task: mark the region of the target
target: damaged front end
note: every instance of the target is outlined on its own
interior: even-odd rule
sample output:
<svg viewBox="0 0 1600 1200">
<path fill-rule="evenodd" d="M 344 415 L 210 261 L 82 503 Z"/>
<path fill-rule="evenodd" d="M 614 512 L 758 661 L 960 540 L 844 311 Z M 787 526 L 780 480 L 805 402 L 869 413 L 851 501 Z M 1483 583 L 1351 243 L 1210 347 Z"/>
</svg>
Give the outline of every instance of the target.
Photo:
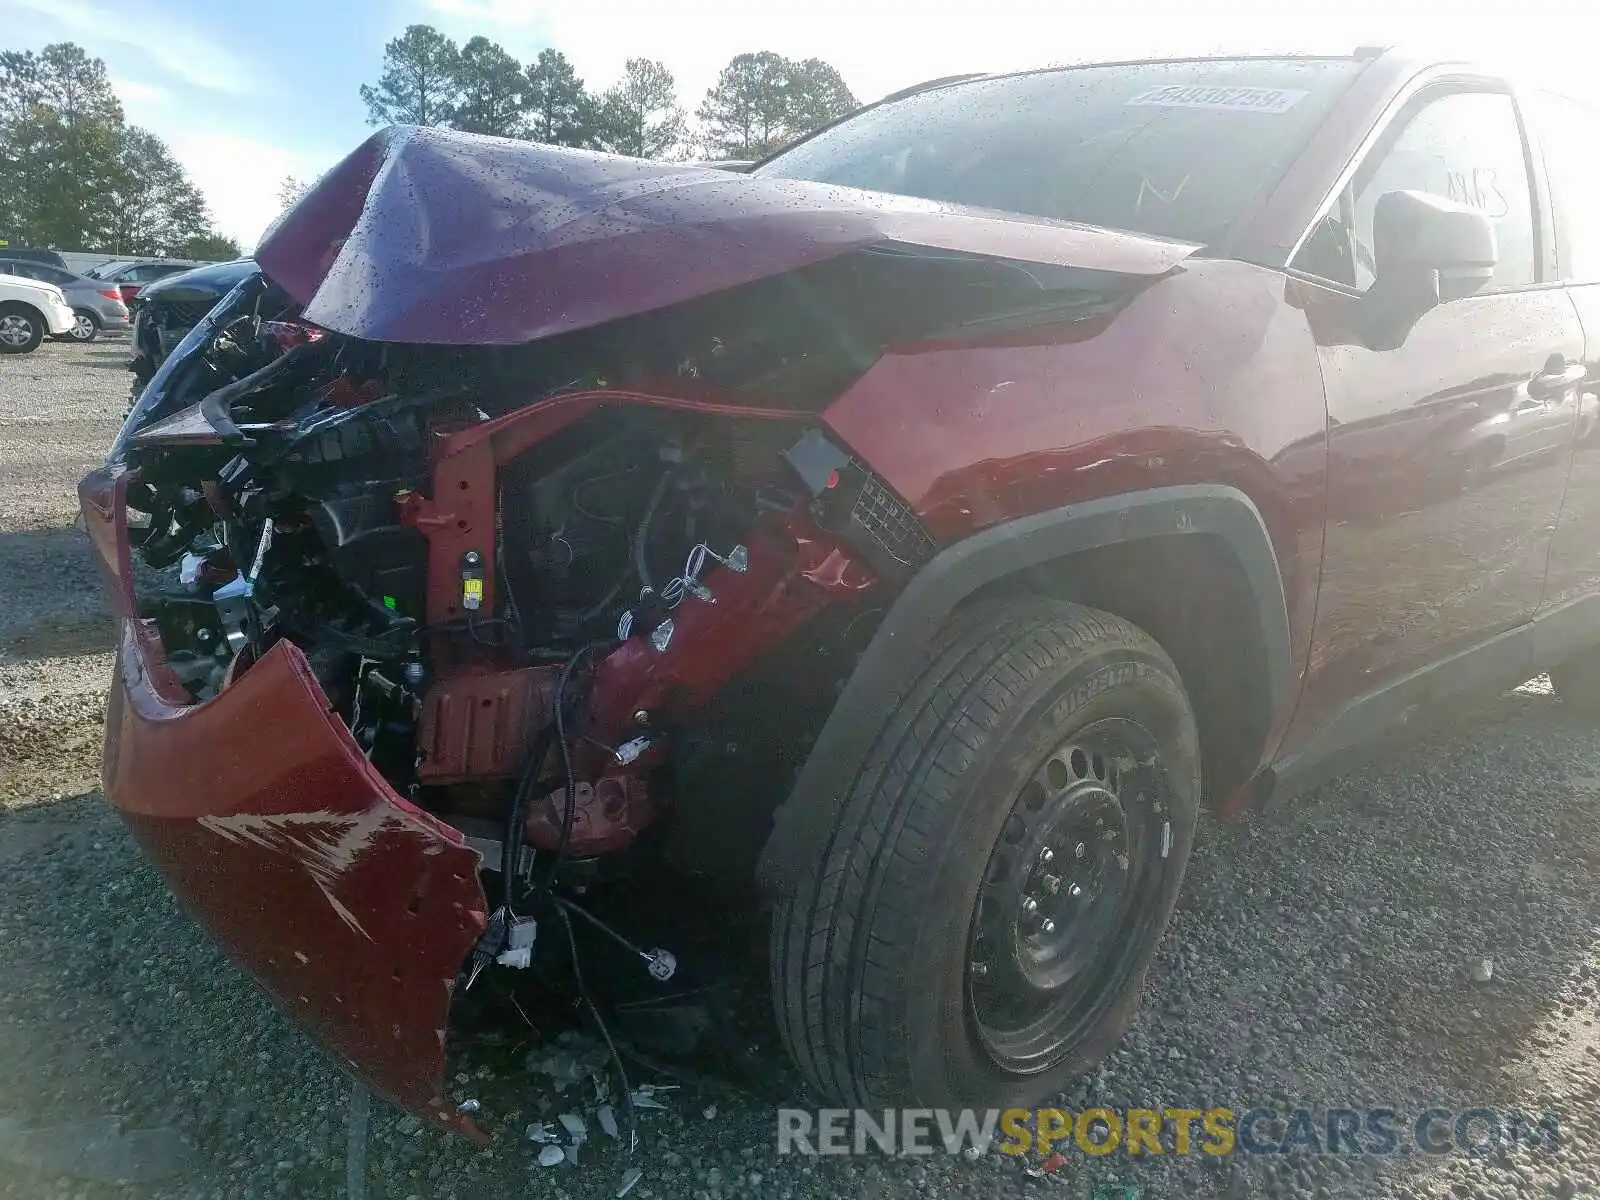
<svg viewBox="0 0 1600 1200">
<path fill-rule="evenodd" d="M 106 790 L 198 920 L 361 1078 L 411 1111 L 472 1133 L 441 1088 L 449 997 L 485 969 L 528 963 L 540 905 L 586 892 L 632 858 L 664 854 L 691 871 L 748 870 L 770 814 L 893 592 L 937 549 L 912 512 L 827 429 L 824 409 L 891 345 L 1100 313 L 1128 296 L 1127 276 L 968 250 L 966 234 L 908 247 L 857 214 L 851 239 L 737 240 L 762 220 L 717 235 L 749 260 L 732 279 L 727 263 L 642 312 L 628 288 L 541 294 L 507 318 L 507 266 L 472 301 L 474 335 L 453 332 L 397 292 L 375 299 L 351 281 L 375 270 L 375 233 L 444 151 L 512 153 L 493 142 L 428 135 L 405 173 L 404 142 L 365 148 L 330 176 L 263 246 L 255 272 L 185 337 L 145 388 L 105 467 L 81 485 L 85 516 L 125 620 L 107 737 Z M 569 155 L 585 171 L 620 163 L 616 195 L 641 196 L 634 163 Z M 483 264 L 436 226 L 442 258 Z M 1144 245 L 1144 253 L 1143 274 L 1166 270 L 1170 254 Z M 551 230 L 572 231 L 576 186 Z M 651 253 L 631 267 L 652 291 Z M 658 978 L 673 971 L 666 954 L 648 955 Z M 549 172 L 548 152 L 532 149 L 531 170 Z"/>
</svg>

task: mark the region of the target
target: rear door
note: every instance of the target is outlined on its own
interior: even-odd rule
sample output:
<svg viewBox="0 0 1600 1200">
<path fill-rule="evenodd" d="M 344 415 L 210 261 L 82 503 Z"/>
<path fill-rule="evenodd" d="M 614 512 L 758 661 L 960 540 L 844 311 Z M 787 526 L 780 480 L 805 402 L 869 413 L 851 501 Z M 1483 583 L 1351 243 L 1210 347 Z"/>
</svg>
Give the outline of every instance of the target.
<svg viewBox="0 0 1600 1200">
<path fill-rule="evenodd" d="M 1547 610 L 1600 592 L 1600 420 L 1600 157 L 1600 109 L 1550 92 L 1532 91 L 1524 97 L 1549 180 L 1556 237 L 1556 261 L 1584 329 L 1586 377 L 1581 388 L 1567 491 L 1552 545 L 1544 601 Z"/>
<path fill-rule="evenodd" d="M 1584 353 L 1584 337 L 1572 303 L 1555 276 L 1545 209 L 1514 97 L 1493 81 L 1465 79 L 1431 83 L 1402 105 L 1364 156 L 1327 218 L 1314 230 L 1292 266 L 1323 285 L 1309 294 L 1308 312 L 1318 344 L 1329 416 L 1329 478 L 1325 556 L 1306 687 L 1290 743 L 1358 697 L 1532 617 L 1540 604 L 1547 560 L 1566 482 L 1568 445 L 1577 409 L 1577 380 L 1568 374 Z M 1362 338 L 1362 296 L 1373 281 L 1373 211 L 1379 195 L 1407 188 L 1478 207 L 1494 224 L 1500 257 L 1494 280 L 1478 293 L 1433 307 L 1393 349 L 1375 349 Z"/>
</svg>

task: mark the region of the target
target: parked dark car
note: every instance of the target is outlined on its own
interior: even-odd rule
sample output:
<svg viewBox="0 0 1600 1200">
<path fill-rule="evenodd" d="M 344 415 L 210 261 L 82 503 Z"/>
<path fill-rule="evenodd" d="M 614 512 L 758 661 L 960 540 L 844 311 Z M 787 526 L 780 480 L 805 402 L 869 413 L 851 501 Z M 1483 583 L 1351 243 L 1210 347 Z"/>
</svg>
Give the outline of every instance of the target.
<svg viewBox="0 0 1600 1200">
<path fill-rule="evenodd" d="M 75 322 L 70 332 L 59 339 L 83 343 L 92 342 L 103 332 L 126 332 L 130 327 L 129 314 L 118 290 L 106 282 L 78 275 L 66 270 L 32 260 L 0 257 L 0 273 L 32 279 L 60 287 L 67 303 L 73 310 Z"/>
<path fill-rule="evenodd" d="M 655 936 L 671 912 L 617 909 L 616 880 L 662 873 L 756 882 L 770 912 L 771 982 L 779 1030 L 815 1094 L 853 1107 L 1033 1105 L 1115 1046 L 1176 899 L 1201 810 L 1229 818 L 1293 795 L 1448 693 L 1513 685 L 1548 667 L 1565 705 L 1600 706 L 1600 454 L 1586 433 L 1600 375 L 1600 197 L 1589 109 L 1481 71 L 1384 55 L 1117 63 L 963 80 L 874 105 L 741 175 L 404 127 L 379 132 L 321 181 L 258 248 L 259 268 L 163 363 L 81 498 L 124 628 L 107 723 L 105 790 L 197 919 L 355 1073 L 415 1114 L 470 1132 L 443 1079 L 451 997 L 533 961 L 548 979 L 616 937 L 660 980 L 678 970 Z M 174 580 L 165 591 L 130 571 L 131 553 Z"/>
<path fill-rule="evenodd" d="M 134 301 L 132 368 L 138 388 L 147 383 L 166 356 L 224 295 L 257 270 L 251 259 L 240 259 L 231 262 L 209 265 L 168 275 L 144 287 Z"/>
</svg>

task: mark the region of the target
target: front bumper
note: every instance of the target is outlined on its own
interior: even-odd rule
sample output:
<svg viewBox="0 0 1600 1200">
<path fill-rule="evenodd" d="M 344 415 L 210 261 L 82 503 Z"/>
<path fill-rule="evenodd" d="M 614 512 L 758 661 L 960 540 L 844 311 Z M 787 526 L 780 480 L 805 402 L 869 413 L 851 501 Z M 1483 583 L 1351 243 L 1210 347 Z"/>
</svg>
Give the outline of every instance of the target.
<svg viewBox="0 0 1600 1200">
<path fill-rule="evenodd" d="M 138 618 L 132 591 L 125 497 L 130 475 L 110 467 L 87 475 L 79 489 L 87 529 L 104 569 L 122 631 L 108 709 L 104 769 L 104 790 L 170 886 L 209 934 L 352 1073 L 405 1110 L 473 1137 L 481 1136 L 443 1092 L 445 1030 L 456 973 L 484 929 L 487 904 L 477 875 L 480 859 L 460 834 L 407 802 L 367 762 L 294 645 L 281 641 L 209 701 L 191 704 L 168 669 L 154 624 Z"/>
</svg>

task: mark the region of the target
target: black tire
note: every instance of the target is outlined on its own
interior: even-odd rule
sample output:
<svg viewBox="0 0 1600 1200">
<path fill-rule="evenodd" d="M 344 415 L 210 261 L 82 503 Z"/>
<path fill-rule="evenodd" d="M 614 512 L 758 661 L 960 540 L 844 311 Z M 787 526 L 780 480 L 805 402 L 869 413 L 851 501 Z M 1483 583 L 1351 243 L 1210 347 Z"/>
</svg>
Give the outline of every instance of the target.
<svg viewBox="0 0 1600 1200">
<path fill-rule="evenodd" d="M 74 309 L 74 315 L 77 321 L 73 329 L 65 334 L 59 335 L 57 340 L 79 344 L 87 344 L 96 340 L 102 331 L 102 324 L 97 314 L 86 308 Z"/>
<path fill-rule="evenodd" d="M 829 1102 L 871 1109 L 889 1106 L 1028 1107 L 1055 1095 L 1113 1048 L 1125 1029 L 1151 957 L 1174 906 L 1193 838 L 1201 791 L 1199 742 L 1189 702 L 1170 657 L 1142 630 L 1108 613 L 1040 597 L 973 606 L 950 625 L 938 654 L 884 722 L 837 818 L 823 859 L 777 899 L 772 936 L 773 991 L 781 1035 L 808 1084 Z M 1060 1005 L 1030 1056 L 1004 1052 L 983 1014 L 989 992 L 1014 966 L 1003 953 L 994 971 L 974 960 L 989 945 L 994 891 L 1025 876 L 1022 894 L 1030 896 L 1044 852 L 1032 859 L 1030 821 L 1055 811 L 1062 796 L 1092 796 L 1102 768 L 1097 755 L 1087 754 L 1079 775 L 1076 739 L 1096 747 L 1109 735 L 1105 772 L 1128 814 L 1123 883 L 1130 897 L 1097 966 L 1073 992 L 1023 989 L 1021 995 Z M 1146 735 L 1154 761 L 1142 764 L 1109 748 L 1136 729 Z M 1041 780 L 1066 767 L 1069 744 L 1072 776 L 1058 795 L 1045 795 Z"/>
<path fill-rule="evenodd" d="M 47 328 L 43 315 L 31 306 L 18 302 L 0 303 L 0 353 L 28 353 L 38 348 L 45 336 Z"/>
<path fill-rule="evenodd" d="M 1549 669 L 1552 684 L 1563 705 L 1586 715 L 1600 715 L 1600 646 L 1584 652 Z"/>
</svg>

